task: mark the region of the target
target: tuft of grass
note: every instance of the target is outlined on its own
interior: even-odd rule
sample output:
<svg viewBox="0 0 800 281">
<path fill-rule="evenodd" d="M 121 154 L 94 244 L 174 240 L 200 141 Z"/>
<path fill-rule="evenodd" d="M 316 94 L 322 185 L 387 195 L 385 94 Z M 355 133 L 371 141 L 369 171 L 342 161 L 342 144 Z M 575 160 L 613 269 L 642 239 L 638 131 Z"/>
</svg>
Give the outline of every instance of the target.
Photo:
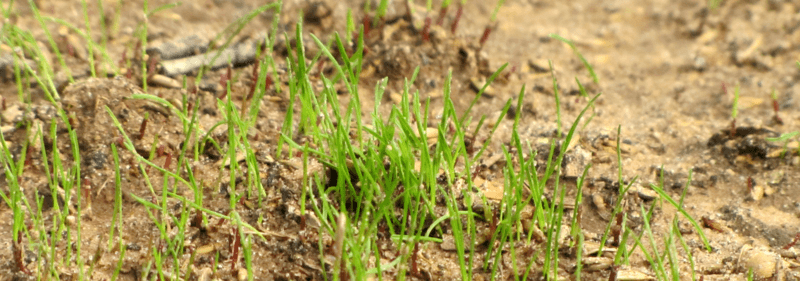
<svg viewBox="0 0 800 281">
<path fill-rule="evenodd" d="M 783 158 L 788 150 L 788 143 L 795 137 L 799 134 L 800 134 L 800 131 L 792 131 L 794 132 L 784 133 L 779 136 L 780 137 L 772 138 L 765 138 L 765 140 L 773 142 L 783 142 L 783 149 L 781 153 L 781 158 Z"/>
<path fill-rule="evenodd" d="M 333 269 L 324 268 L 325 278 L 363 280 L 374 276 L 399 279 L 421 276 L 416 264 L 417 252 L 432 243 L 441 243 L 445 235 L 454 240 L 461 279 L 470 280 L 478 267 L 497 277 L 505 254 L 510 253 L 512 272 L 516 279 L 527 279 L 535 268 L 540 268 L 548 280 L 556 279 L 562 262 L 560 248 L 566 243 L 576 251 L 578 259 L 575 277 L 580 280 L 584 236 L 580 224 L 582 189 L 590 167 L 586 167 L 577 182 L 574 211 L 565 211 L 567 187 L 561 180 L 561 165 L 575 133 L 592 121 L 590 116 L 580 128 L 582 118 L 601 94 L 594 95 L 573 122 L 563 141 L 557 80 L 553 77 L 558 116 L 558 136 L 551 141 L 543 174 L 538 171 L 535 156 L 538 152 L 519 134 L 520 114 L 515 115 L 509 146 L 502 149 L 505 157 L 503 196 L 495 210 L 475 211 L 473 203 L 496 206 L 485 197 L 473 192 L 476 169 L 514 100 L 509 99 L 477 152 L 465 144 L 489 122 L 484 115 L 474 123 L 472 109 L 491 82 L 506 68 L 506 63 L 491 76 L 463 113 L 459 114 L 451 98 L 452 73 L 447 73 L 443 89 L 444 105 L 441 118 L 431 118 L 431 99 L 423 100 L 417 91 L 411 90 L 420 68 L 404 81 L 401 103 L 390 108 L 387 115 L 379 106 L 389 80 L 379 79 L 372 94 L 377 102 L 372 110 L 362 107 L 359 89 L 366 27 L 360 29 L 357 38 L 348 38 L 355 28 L 350 15 L 344 43 L 337 33 L 328 45 L 311 36 L 321 51 L 313 60 L 306 60 L 301 23 L 296 26 L 296 46 L 287 58 L 289 102 L 276 154 L 279 161 L 299 156 L 303 164 L 301 215 L 312 211 L 320 221 L 319 235 L 335 238 L 332 248 L 319 239 L 319 256 L 322 267 L 327 267 L 326 253 L 334 253 Z M 130 193 L 130 197 L 148 216 L 158 231 L 142 270 L 150 280 L 192 278 L 191 266 L 182 269 L 181 264 L 194 264 L 196 251 L 187 247 L 189 222 L 198 216 L 205 227 L 211 217 L 227 223 L 235 235 L 230 263 L 233 274 L 243 267 L 249 280 L 257 279 L 252 265 L 264 234 L 243 219 L 239 202 L 267 196 L 259 179 L 259 165 L 247 134 L 256 124 L 262 97 L 266 94 L 267 76 L 278 82 L 273 47 L 277 36 L 277 20 L 265 40 L 266 49 L 260 58 L 251 106 L 234 104 L 230 86 L 233 80 L 225 80 L 225 95 L 216 101 L 223 119 L 207 131 L 198 126 L 198 104 L 189 107 L 186 94 L 180 107 L 151 94 L 134 94 L 129 98 L 145 100 L 164 106 L 179 120 L 186 138 L 179 151 L 141 156 L 111 109 L 105 109 L 122 138 L 120 144 L 110 144 L 114 163 L 114 198 L 107 247 L 98 247 L 94 257 L 119 249 L 112 279 L 117 277 L 126 260 L 120 157 L 132 158 L 144 181 L 148 199 Z M 4 136 L 0 135 L 3 168 L 9 191 L 0 193 L 1 198 L 12 210 L 12 245 L 26 244 L 37 254 L 36 279 L 59 279 L 63 268 L 77 268 L 78 279 L 91 279 L 97 259 L 89 261 L 81 248 L 83 213 L 91 207 L 83 195 L 88 189 L 81 176 L 80 148 L 70 115 L 63 110 L 53 82 L 53 70 L 28 31 L 9 25 L 2 28 L 2 43 L 24 50 L 14 58 L 19 63 L 32 56 L 38 65 L 15 64 L 15 76 L 21 101 L 31 102 L 24 85 L 34 80 L 53 105 L 67 132 L 65 141 L 59 124 L 52 122 L 47 138 L 44 129 L 25 124 L 25 133 L 41 147 L 39 153 L 53 201 L 58 203 L 60 192 L 66 204 L 54 204 L 50 222 L 42 209 L 43 199 L 37 195 L 30 203 L 23 193 L 20 178 L 28 167 L 25 160 L 34 155 L 31 142 L 23 144 L 20 157 L 15 159 Z M 639 247 L 662 278 L 679 276 L 677 244 L 689 253 L 687 245 L 677 230 L 677 215 L 662 252 L 658 250 L 649 227 L 655 204 L 644 218 L 651 251 L 642 247 L 641 238 L 626 228 L 624 215 L 618 225 L 626 231 L 614 237 L 620 243 L 618 263 L 627 263 L 628 256 Z M 192 166 L 207 143 L 220 151 L 228 167 L 220 167 L 220 181 L 212 188 L 221 188 L 225 177 L 230 198 L 226 210 L 211 210 L 204 201 L 203 185 L 195 177 Z M 108 63 L 106 27 L 101 25 L 102 43 L 92 42 L 87 1 L 83 0 L 85 27 L 80 28 L 55 18 L 41 17 L 33 4 L 35 16 L 46 32 L 46 21 L 64 25 L 85 39 L 91 52 L 96 52 Z M 281 2 L 264 5 L 226 27 L 213 41 L 225 40 L 220 49 L 225 49 L 248 22 L 266 10 L 280 11 Z M 332 77 L 320 76 L 323 88 L 317 92 L 311 84 L 310 69 L 322 59 L 327 59 L 336 70 Z M 166 4 L 149 11 L 146 0 L 143 7 L 145 18 L 137 30 L 143 59 L 147 43 L 148 17 L 179 4 Z M 537 229 L 545 234 L 540 252 L 544 265 L 517 246 L 533 247 L 532 237 Z M 478 255 L 479 220 L 485 220 L 492 227 L 485 256 Z M 618 128 L 619 194 L 614 217 L 622 213 L 622 197 L 636 180 L 624 186 Z M 390 261 L 383 258 L 377 235 L 384 232 L 398 255 Z M 652 188 L 698 228 L 685 211 L 658 186 Z M 337 175 L 336 180 L 308 171 L 313 161 L 323 165 L 326 171 Z M 220 126 L 228 127 L 225 141 L 210 139 L 210 132 Z M 521 219 L 524 207 L 535 206 L 529 228 Z M 340 104 L 336 88 L 343 85 L 351 99 L 350 103 Z M 522 111 L 525 86 L 521 87 L 516 103 L 517 110 Z M 216 275 L 221 266 L 220 253 L 216 251 L 212 269 Z M 67 66 L 49 34 L 48 38 L 64 70 Z M 142 59 L 143 88 L 147 88 L 147 60 Z M 59 149 L 66 141 L 72 152 L 65 160 Z M 376 15 L 381 18 L 389 1 L 381 0 Z M 345 52 L 351 39 L 357 42 L 354 53 Z M 561 239 L 564 225 L 569 226 L 568 242 Z M 627 237 L 634 237 L 633 249 L 627 250 Z M 180 201 L 180 208 L 174 210 L 167 201 Z M 163 166 L 154 161 L 163 155 L 168 159 Z M 244 161 L 237 161 L 237 151 L 245 153 Z M 589 97 L 580 82 L 576 79 L 582 95 Z M 496 21 L 500 0 L 491 17 Z M 596 81 L 591 66 L 582 59 Z M 199 71 L 197 82 L 208 69 Z M 53 148 L 42 149 L 50 142 Z"/>
</svg>

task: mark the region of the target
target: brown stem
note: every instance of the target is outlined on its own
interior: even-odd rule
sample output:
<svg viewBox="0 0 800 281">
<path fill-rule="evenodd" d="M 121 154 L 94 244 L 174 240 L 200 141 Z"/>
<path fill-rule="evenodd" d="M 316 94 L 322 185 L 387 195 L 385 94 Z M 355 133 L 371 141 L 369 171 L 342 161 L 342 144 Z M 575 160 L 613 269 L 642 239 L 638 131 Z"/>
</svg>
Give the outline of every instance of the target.
<svg viewBox="0 0 800 281">
<path fill-rule="evenodd" d="M 235 270 L 236 264 L 238 260 L 239 249 L 238 249 L 240 245 L 240 239 L 239 232 L 237 228 L 234 228 L 233 238 L 234 242 L 233 247 L 232 261 L 231 265 L 231 269 L 232 273 Z"/>
<path fill-rule="evenodd" d="M 127 49 L 124 49 L 120 59 L 118 63 L 120 69 L 124 68 L 127 65 L 125 64 L 127 61 Z"/>
<path fill-rule="evenodd" d="M 492 27 L 490 26 L 486 26 L 484 30 L 483 34 L 480 40 L 480 44 L 481 48 L 483 47 L 486 41 L 487 41 L 492 30 Z"/>
<path fill-rule="evenodd" d="M 455 18 L 452 24 L 451 25 L 451 33 L 455 34 L 457 27 L 463 12 L 463 6 L 460 4 L 459 4 Z"/>
<path fill-rule="evenodd" d="M 251 100 L 254 95 L 255 89 L 256 88 L 258 79 L 260 62 L 259 60 L 256 60 L 254 64 L 252 72 L 251 85 L 249 91 L 249 92 L 246 98 L 242 100 L 241 104 L 242 112 L 241 110 L 242 116 L 244 116 L 246 107 L 245 106 L 246 101 L 247 101 Z"/>
<path fill-rule="evenodd" d="M 430 17 L 426 17 L 424 26 L 422 31 L 423 41 L 429 41 L 429 31 L 431 23 L 431 19 Z"/>
<path fill-rule="evenodd" d="M 440 26 L 444 25 L 443 24 L 444 18 L 447 12 L 448 8 L 449 7 L 442 7 L 440 10 L 437 20 L 436 24 Z"/>
<path fill-rule="evenodd" d="M 164 164 L 164 169 L 169 169 L 169 168 L 171 164 L 172 159 L 172 155 L 168 153 L 166 156 L 165 165 Z"/>
<path fill-rule="evenodd" d="M 166 147 L 163 145 L 162 145 L 158 147 L 156 151 L 156 156 L 159 157 L 164 156 L 166 155 L 165 151 Z"/>
<path fill-rule="evenodd" d="M 266 92 L 272 86 L 273 82 L 272 77 L 269 75 L 268 74 L 265 78 L 265 83 L 264 88 Z"/>
<path fill-rule="evenodd" d="M 230 80 L 232 76 L 231 71 L 232 73 L 232 68 L 230 64 L 227 67 L 227 72 L 221 76 L 220 80 L 220 84 L 222 87 L 223 95 L 219 98 L 224 100 L 228 93 L 227 88 L 227 84 L 229 80 Z"/>
<path fill-rule="evenodd" d="M 146 130 L 148 119 L 146 115 L 145 117 L 147 118 L 144 118 L 140 126 L 139 134 L 138 138 L 139 140 L 143 139 Z"/>
<path fill-rule="evenodd" d="M 794 246 L 799 240 L 800 242 L 800 232 L 798 232 L 792 241 L 781 249 L 786 250 L 787 250 Z"/>
<path fill-rule="evenodd" d="M 624 216 L 624 213 L 621 212 L 616 215 L 616 224 L 612 229 L 612 236 L 614 237 L 614 241 L 611 245 L 617 246 L 620 244 L 622 229 L 622 224 Z"/>
<path fill-rule="evenodd" d="M 152 77 L 152 76 L 156 73 L 157 61 L 155 56 L 150 56 L 148 60 L 148 66 L 147 73 L 148 78 Z"/>
<path fill-rule="evenodd" d="M 372 23 L 371 19 L 367 16 L 365 15 L 363 19 L 362 20 L 362 24 L 364 28 L 364 38 L 366 39 L 368 36 Z"/>
<path fill-rule="evenodd" d="M 87 202 L 89 202 L 90 198 L 90 193 L 91 183 L 89 179 L 88 178 L 84 178 L 82 182 L 83 187 L 82 185 L 84 200 Z"/>
<path fill-rule="evenodd" d="M 417 258 L 419 249 L 417 243 L 415 243 L 414 246 L 413 253 L 411 257 L 411 260 L 410 273 L 415 276 L 419 276 L 421 275 L 418 267 Z"/>
<path fill-rule="evenodd" d="M 779 105 L 777 100 L 773 100 L 773 106 L 774 114 L 773 119 L 777 124 L 782 125 L 783 125 L 783 121 L 782 120 L 779 116 L 778 113 L 779 109 Z"/>
<path fill-rule="evenodd" d="M 26 155 L 24 163 L 25 166 L 28 167 L 31 165 L 32 161 L 33 148 L 32 144 L 29 144 L 27 147 L 26 151 Z"/>
<path fill-rule="evenodd" d="M 22 256 L 23 252 L 21 240 L 22 238 L 22 232 L 18 233 L 17 241 L 12 241 L 12 251 L 14 256 L 15 264 L 16 262 L 18 272 L 22 272 L 26 274 L 31 275 L 31 274 L 25 266 Z"/>
</svg>

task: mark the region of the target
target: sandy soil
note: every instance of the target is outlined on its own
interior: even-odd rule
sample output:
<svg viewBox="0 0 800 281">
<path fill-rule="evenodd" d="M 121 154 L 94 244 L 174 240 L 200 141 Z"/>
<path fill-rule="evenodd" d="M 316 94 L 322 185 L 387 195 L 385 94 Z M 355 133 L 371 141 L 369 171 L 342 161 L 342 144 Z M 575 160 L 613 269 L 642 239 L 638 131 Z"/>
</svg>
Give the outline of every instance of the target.
<svg viewBox="0 0 800 281">
<path fill-rule="evenodd" d="M 579 142 L 569 155 L 564 179 L 575 178 L 585 165 L 591 163 L 581 218 L 587 241 L 598 243 L 609 220 L 618 187 L 616 143 L 622 141 L 623 184 L 636 179 L 624 202 L 630 228 L 641 231 L 640 205 L 649 206 L 654 198 L 647 186 L 658 183 L 662 172 L 667 193 L 678 199 L 692 171 L 684 205 L 690 215 L 700 221 L 713 251 L 706 251 L 697 233 L 683 217 L 678 222 L 694 257 L 696 274 L 707 280 L 744 280 L 750 268 L 758 279 L 800 280 L 799 246 L 787 247 L 800 230 L 800 177 L 796 138 L 789 143 L 790 154 L 781 156 L 781 144 L 765 139 L 800 129 L 796 87 L 800 54 L 800 4 L 784 1 L 725 1 L 714 10 L 704 1 L 509 1 L 500 9 L 495 29 L 483 47 L 479 42 L 494 6 L 494 1 L 469 1 L 455 35 L 448 29 L 456 14 L 451 8 L 442 27 L 432 28 L 429 42 L 417 31 L 426 15 L 424 6 L 417 6 L 410 25 L 400 18 L 406 13 L 402 3 L 393 3 L 386 18 L 395 19 L 367 33 L 368 53 L 360 87 L 362 94 L 371 92 L 377 80 L 387 76 L 390 80 L 383 108 L 398 102 L 403 79 L 422 66 L 413 88 L 433 100 L 433 113 L 441 109 L 443 81 L 448 71 L 453 73 L 452 100 L 459 110 L 465 110 L 474 97 L 476 86 L 504 63 L 510 64 L 471 112 L 497 118 L 508 99 L 516 99 L 523 84 L 526 88 L 520 134 L 534 144 L 555 136 L 557 128 L 553 84 L 547 62 L 551 59 L 561 95 L 562 125 L 567 128 L 589 100 L 579 95 L 576 78 L 586 87 L 590 96 L 601 92 L 591 123 L 579 132 Z M 127 132 L 138 132 L 146 111 L 152 127 L 134 141 L 138 154 L 147 155 L 158 148 L 155 164 L 163 165 L 182 148 L 181 121 L 157 104 L 123 99 L 142 90 L 134 81 L 121 77 L 107 79 L 79 79 L 70 85 L 61 77 L 63 103 L 74 116 L 80 136 L 84 184 L 89 186 L 92 213 L 83 214 L 81 244 L 87 257 L 107 241 L 113 203 L 113 168 L 109 145 L 120 136 L 101 106 L 110 105 Z M 318 233 L 302 224 L 298 204 L 300 192 L 290 159 L 283 162 L 272 160 L 286 107 L 286 95 L 272 89 L 262 106 L 260 119 L 251 141 L 256 146 L 268 199 L 260 205 L 250 202 L 239 207 L 244 220 L 270 235 L 254 243 L 256 280 L 323 280 L 318 251 Z M 148 43 L 153 46 L 187 36 L 215 34 L 254 8 L 259 0 L 215 1 L 190 1 L 149 18 Z M 159 234 L 143 206 L 131 196 L 124 196 L 125 238 L 128 248 L 120 279 L 136 280 L 149 273 L 141 271 Z M 306 10 L 304 30 L 327 41 L 335 31 L 344 32 L 346 13 L 364 3 L 286 1 L 279 29 L 293 35 L 297 15 Z M 48 128 L 55 111 L 36 88 L 29 89 L 32 97 L 30 113 L 18 99 L 15 84 L 5 76 L 0 91 L 4 99 L 2 127 L 14 153 L 19 153 L 27 137 L 24 129 L 10 129 L 25 121 Z M 215 272 L 218 279 L 236 279 L 239 270 L 231 267 L 233 227 L 226 221 L 211 219 L 214 229 L 194 226 L 186 230 L 190 248 L 212 247 L 225 265 Z M 229 177 L 220 177 L 220 152 L 209 148 L 192 168 L 206 190 L 207 208 L 222 213 L 227 213 Z M 460 278 L 455 253 L 436 243 L 427 243 L 420 248 L 420 275 L 412 278 L 447 280 Z M 141 3 L 124 1 L 118 27 L 109 40 L 109 54 L 116 62 L 135 45 L 134 27 L 142 20 Z M 226 70 L 209 73 L 190 103 L 201 103 L 200 127 L 211 128 L 222 116 L 216 107 L 214 86 Z M 1 232 L 0 267 L 4 280 L 23 280 L 26 275 L 15 270 L 10 237 L 11 209 L 1 205 Z M 124 193 L 153 199 L 131 154 L 121 154 Z M 27 194 L 49 192 L 39 146 L 34 146 L 31 166 L 20 180 Z M 83 27 L 80 4 L 43 0 L 37 2 L 43 13 Z M 588 279 L 608 279 L 610 274 L 639 272 L 652 277 L 648 263 L 639 254 L 633 256 L 630 267 L 601 267 L 584 275 Z M 30 30 L 39 41 L 47 42 L 28 8 L 15 2 L 15 15 L 6 21 Z M 241 101 L 247 96 L 253 67 L 234 68 L 233 100 Z M 256 17 L 236 39 L 242 41 L 255 38 L 271 25 L 274 15 L 268 12 Z M 101 255 L 91 280 L 108 280 L 119 255 L 110 252 Z M 492 159 L 509 140 L 513 119 L 502 121 L 486 159 Z M 666 233 L 676 210 L 667 206 L 658 208 L 652 222 L 653 232 Z M 597 73 L 599 81 L 594 83 L 582 63 L 566 44 L 548 36 L 553 33 L 572 40 Z M 79 48 L 65 58 L 73 74 L 85 77 L 88 66 Z M 186 91 L 152 84 L 147 92 L 178 102 Z M 215 258 L 210 254 L 195 257 L 193 280 L 204 274 Z M 503 183 L 496 166 L 480 175 L 490 183 L 482 187 L 486 193 Z M 738 84 L 741 95 L 735 133 L 730 134 L 733 90 Z M 559 276 L 569 278 L 576 258 L 565 254 Z M 113 18 L 118 2 L 104 1 L 106 17 Z M 499 279 L 511 279 L 510 262 L 502 263 Z M 681 280 L 691 280 L 688 258 L 683 259 Z M 62 279 L 77 279 L 74 268 L 63 267 Z M 770 93 L 776 91 L 780 122 L 776 120 Z M 216 128 L 213 137 L 224 142 L 226 128 Z M 179 201 L 168 201 L 177 215 L 184 206 Z M 71 159 L 67 142 L 60 149 L 64 159 Z M 375 101 L 365 98 L 363 108 L 371 108 Z M 491 278 L 488 273 L 478 272 L 474 279 Z M 151 181 L 160 182 L 162 177 L 151 171 Z M 62 49 L 70 44 L 56 36 Z M 313 71 L 332 72 L 329 65 Z M 164 1 L 152 1 L 149 7 L 158 7 Z M 35 265 L 35 257 L 24 262 Z M 277 59 L 280 68 L 287 62 Z"/>
</svg>

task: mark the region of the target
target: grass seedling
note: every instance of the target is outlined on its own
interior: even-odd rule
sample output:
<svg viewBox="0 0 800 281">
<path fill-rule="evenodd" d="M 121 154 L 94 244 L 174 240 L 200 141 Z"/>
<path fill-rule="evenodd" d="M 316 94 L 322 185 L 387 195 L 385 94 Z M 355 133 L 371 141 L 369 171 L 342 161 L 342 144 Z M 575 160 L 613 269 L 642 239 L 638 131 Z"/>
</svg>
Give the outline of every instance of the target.
<svg viewBox="0 0 800 281">
<path fill-rule="evenodd" d="M 616 141 L 617 141 L 618 186 L 619 185 L 617 198 L 616 198 L 614 207 L 610 218 L 612 218 L 607 225 L 601 240 L 600 249 L 597 254 L 602 255 L 602 250 L 606 243 L 610 233 L 615 237 L 614 244 L 619 246 L 620 240 L 620 231 L 624 228 L 624 224 L 626 217 L 622 211 L 624 196 L 636 181 L 639 177 L 634 177 L 626 186 L 622 174 L 623 169 L 620 144 L 621 142 L 621 124 L 618 128 Z M 614 229 L 612 234 L 612 228 Z"/>
<path fill-rule="evenodd" d="M 592 115 L 588 117 L 586 121 L 581 129 L 584 130 L 593 119 L 596 116 L 597 112 L 595 107 L 593 103 L 592 105 Z M 586 91 L 586 90 L 578 79 L 579 78 L 575 77 L 576 84 L 578 85 L 580 94 L 586 99 L 588 99 L 588 95 Z"/>
<path fill-rule="evenodd" d="M 774 112 L 773 121 L 779 125 L 783 125 L 783 121 L 780 117 L 778 113 L 779 111 L 779 105 L 776 91 L 773 87 L 771 94 L 770 94 L 772 102 L 773 112 Z"/>
<path fill-rule="evenodd" d="M 482 49 L 489 37 L 494 28 L 496 27 L 497 23 L 497 15 L 499 12 L 500 7 L 504 4 L 505 0 L 499 0 L 496 5 L 494 9 L 490 18 L 490 23 L 486 26 L 482 35 L 479 42 L 480 48 Z"/>
<path fill-rule="evenodd" d="M 783 142 L 783 150 L 781 153 L 781 158 L 783 158 L 788 150 L 788 145 L 791 140 L 799 134 L 800 134 L 800 131 L 792 131 L 794 132 L 784 133 L 779 136 L 780 137 L 774 138 L 764 138 L 768 141 L 775 142 Z"/>
<path fill-rule="evenodd" d="M 574 43 L 570 40 L 564 38 L 557 34 L 550 34 L 549 37 L 556 39 L 565 43 L 569 46 L 578 57 L 587 69 L 594 83 L 597 84 L 599 83 L 599 79 L 593 69 L 593 68 L 585 58 L 578 50 Z"/>
<path fill-rule="evenodd" d="M 675 201 L 662 189 L 663 182 L 660 187 L 652 184 L 650 185 L 653 190 L 658 193 L 661 198 L 669 203 L 692 224 L 700 237 L 707 251 L 711 252 L 712 250 L 705 235 L 701 226 L 687 213 L 685 209 L 682 205 Z M 689 173 L 690 177 L 689 179 L 690 181 L 692 172 L 690 169 Z"/>
<path fill-rule="evenodd" d="M 737 83 L 737 85 L 734 91 L 734 98 L 732 104 L 731 118 L 730 131 L 730 138 L 734 138 L 736 134 L 736 118 L 738 114 L 738 109 L 739 91 L 740 87 Z M 727 90 L 725 85 L 723 82 L 723 93 L 727 95 Z"/>
<path fill-rule="evenodd" d="M 145 114 L 140 126 L 138 137 L 139 140 L 142 140 L 145 134 L 146 129 L 148 120 L 149 118 L 149 112 L 145 112 Z"/>
<path fill-rule="evenodd" d="M 456 31 L 461 18 L 463 13 L 463 6 L 467 0 L 463 0 L 459 3 L 456 15 L 452 23 L 450 28 L 453 35 Z"/>
<path fill-rule="evenodd" d="M 143 58 L 147 57 L 146 51 L 147 45 L 148 26 L 149 22 L 148 18 L 150 14 L 148 10 L 148 0 L 143 0 L 143 8 L 144 20 L 138 30 L 139 43 L 137 43 L 138 49 L 134 49 L 135 54 L 141 58 L 142 58 L 141 62 L 142 88 L 143 92 L 147 93 L 147 61 Z"/>
<path fill-rule="evenodd" d="M 18 47 L 35 56 L 38 63 L 38 70 L 34 70 L 30 64 L 22 63 L 15 63 L 15 76 L 19 89 L 22 75 L 34 79 L 42 91 L 44 97 L 56 107 L 56 116 L 61 119 L 68 135 L 72 153 L 70 161 L 72 165 L 66 168 L 62 166 L 61 161 L 54 154 L 52 178 L 49 178 L 52 194 L 58 194 L 59 189 L 64 191 L 64 202 L 73 202 L 72 192 L 77 190 L 77 208 L 65 208 L 57 217 L 59 231 L 67 230 L 65 236 L 57 238 L 54 237 L 52 241 L 63 239 L 69 243 L 74 239 L 81 242 L 81 215 L 83 211 L 81 191 L 80 154 L 77 136 L 72 127 L 68 116 L 58 102 L 59 98 L 53 82 L 53 72 L 47 60 L 43 59 L 44 55 L 30 33 L 11 25 L 6 25 L 3 29 L 3 41 L 14 47 Z M 25 167 L 24 156 L 16 164 L 12 158 L 4 158 L 7 184 L 10 186 L 8 195 L 0 193 L 6 203 L 13 209 L 12 239 L 21 244 L 23 234 L 29 229 L 23 225 L 25 215 L 17 208 L 24 204 L 31 213 L 37 213 L 36 209 L 32 208 L 25 197 L 15 191 L 14 186 L 20 185 L 18 179 Z M 52 254 L 50 264 L 54 269 L 58 263 L 60 267 L 68 263 L 72 266 L 77 265 L 77 275 L 79 279 L 83 279 L 87 269 L 83 267 L 85 261 L 81 257 L 81 243 L 76 243 L 74 248 L 68 247 L 65 254 L 59 258 L 55 253 L 56 246 L 55 242 L 50 245 Z M 46 35 L 54 50 L 63 62 L 53 40 L 46 28 L 45 17 L 42 17 L 33 2 L 30 3 L 35 18 L 45 30 Z M 2 139 L 4 153 L 7 157 L 11 157 L 4 139 Z M 42 229 L 40 219 L 37 223 L 35 214 L 31 223 Z M 20 54 L 15 53 L 15 61 L 24 61 Z M 21 102 L 30 100 L 21 95 Z M 51 270 L 49 274 L 58 274 Z M 73 260 L 72 255 L 79 258 Z M 54 203 L 57 201 L 54 195 Z M 47 246 L 45 241 L 42 245 Z"/>
<path fill-rule="evenodd" d="M 100 36 L 101 34 L 100 50 L 107 50 L 107 43 L 109 36 L 109 31 L 107 25 L 106 27 L 106 22 L 105 13 L 99 13 Z M 98 11 L 104 11 L 103 4 L 103 0 L 97 0 L 96 3 Z M 102 68 L 100 75 L 105 78 L 107 74 L 106 72 L 106 67 Z M 112 66 L 114 64 L 108 64 L 108 66 Z"/>
<path fill-rule="evenodd" d="M 228 48 L 233 42 L 235 36 L 241 32 L 247 24 L 260 14 L 268 10 L 273 10 L 276 14 L 280 12 L 282 2 L 278 1 L 273 3 L 263 5 L 255 9 L 228 25 L 211 40 L 209 44 L 211 46 L 216 46 L 220 40 L 225 39 L 224 43 L 220 45 L 216 52 L 209 51 L 205 54 L 209 55 L 212 54 L 209 64 L 204 67 L 201 67 L 196 76 L 195 80 L 198 85 L 205 73 L 210 70 L 208 66 L 210 65 L 214 65 L 217 59 L 222 55 L 222 51 Z M 266 49 L 271 51 L 275 38 L 271 36 L 268 41 L 268 45 Z M 273 23 L 273 36 L 276 32 L 277 20 L 278 16 Z M 278 75 L 275 72 L 274 75 Z"/>
<path fill-rule="evenodd" d="M 800 131 L 792 131 L 794 132 L 785 133 L 781 134 L 778 138 L 764 138 L 768 141 L 775 142 L 783 142 L 783 150 L 781 153 L 781 158 L 783 158 L 788 150 L 788 145 L 790 140 L 799 134 L 800 134 Z M 771 94 L 771 97 L 773 101 L 773 106 L 774 114 L 773 119 L 779 124 L 783 124 L 782 119 L 778 116 L 778 112 L 779 106 L 777 100 L 777 95 L 774 89 Z M 797 63 L 798 68 L 800 68 L 800 61 L 795 63 Z M 724 89 L 724 83 L 723 85 L 723 91 Z M 800 152 L 800 150 L 797 151 Z"/>
<path fill-rule="evenodd" d="M 383 22 L 388 9 L 389 0 L 381 0 L 377 9 L 376 8 L 375 17 L 375 21 L 382 24 L 382 22 Z"/>
<path fill-rule="evenodd" d="M 438 26 L 442 26 L 444 21 L 445 16 L 447 13 L 448 8 L 452 0 L 443 0 L 441 4 L 439 14 L 436 23 Z"/>
<path fill-rule="evenodd" d="M 346 28 L 344 36 L 345 36 L 345 41 L 348 42 L 353 42 L 353 39 L 357 37 L 358 35 L 358 31 L 356 30 L 355 21 L 353 17 L 352 9 L 348 9 L 347 11 L 346 20 Z"/>
<path fill-rule="evenodd" d="M 230 91 L 230 86 L 232 78 L 232 65 L 228 64 L 226 69 L 227 69 L 226 73 L 222 75 L 221 75 L 219 83 L 223 92 L 219 99 L 222 100 L 226 99 L 227 96 Z"/>
<path fill-rule="evenodd" d="M 60 64 L 62 70 L 66 71 L 68 80 L 70 83 L 74 83 L 74 81 L 71 70 L 66 64 L 66 61 L 61 53 L 58 48 L 57 44 L 45 22 L 45 17 L 42 17 L 39 10 L 34 1 L 29 1 L 29 4 L 34 15 L 34 17 L 39 23 L 41 28 L 45 35 L 48 40 L 51 50 L 53 50 Z M 41 73 L 45 76 L 45 81 L 47 81 L 47 77 L 53 77 L 54 75 L 51 67 L 49 67 L 49 61 L 45 64 L 48 66 L 45 73 Z M 57 92 L 53 90 L 53 94 L 56 98 L 56 100 L 60 99 Z M 43 57 L 40 52 L 37 57 Z M 46 85 L 40 85 L 44 87 Z M 51 88 L 54 90 L 55 87 Z"/>
<path fill-rule="evenodd" d="M 561 124 L 561 120 L 560 101 L 559 97 L 558 84 L 557 80 L 555 76 L 553 65 L 551 60 L 548 60 L 551 75 L 553 83 L 553 90 L 555 101 L 556 111 L 556 115 L 557 137 L 561 139 L 562 133 Z"/>
<path fill-rule="evenodd" d="M 81 4 L 84 18 L 85 26 L 86 30 L 85 31 L 86 34 L 91 34 L 91 28 L 86 0 L 81 0 Z M 88 56 L 87 56 L 90 68 L 91 76 L 96 78 L 96 71 L 94 57 L 94 48 L 89 46 L 88 50 Z"/>
<path fill-rule="evenodd" d="M 421 33 L 422 35 L 423 41 L 425 42 L 429 41 L 429 34 L 430 26 L 432 22 L 432 20 L 429 15 L 431 13 L 432 9 L 432 0 L 428 0 L 426 3 L 426 12 L 427 10 L 426 16 L 424 20 L 424 25 Z"/>
</svg>

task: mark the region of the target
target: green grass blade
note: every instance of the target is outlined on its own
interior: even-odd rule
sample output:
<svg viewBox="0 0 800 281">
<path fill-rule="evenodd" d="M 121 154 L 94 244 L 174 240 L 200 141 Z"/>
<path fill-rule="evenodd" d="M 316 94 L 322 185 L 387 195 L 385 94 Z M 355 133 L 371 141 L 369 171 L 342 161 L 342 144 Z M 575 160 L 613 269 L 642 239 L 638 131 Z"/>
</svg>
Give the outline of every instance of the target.
<svg viewBox="0 0 800 281">
<path fill-rule="evenodd" d="M 589 72 L 589 73 L 592 78 L 594 83 L 599 83 L 599 80 L 592 66 L 578 50 L 574 43 L 572 41 L 562 37 L 559 35 L 551 32 L 550 37 L 561 41 L 569 45 L 569 46 L 582 62 Z"/>
</svg>

